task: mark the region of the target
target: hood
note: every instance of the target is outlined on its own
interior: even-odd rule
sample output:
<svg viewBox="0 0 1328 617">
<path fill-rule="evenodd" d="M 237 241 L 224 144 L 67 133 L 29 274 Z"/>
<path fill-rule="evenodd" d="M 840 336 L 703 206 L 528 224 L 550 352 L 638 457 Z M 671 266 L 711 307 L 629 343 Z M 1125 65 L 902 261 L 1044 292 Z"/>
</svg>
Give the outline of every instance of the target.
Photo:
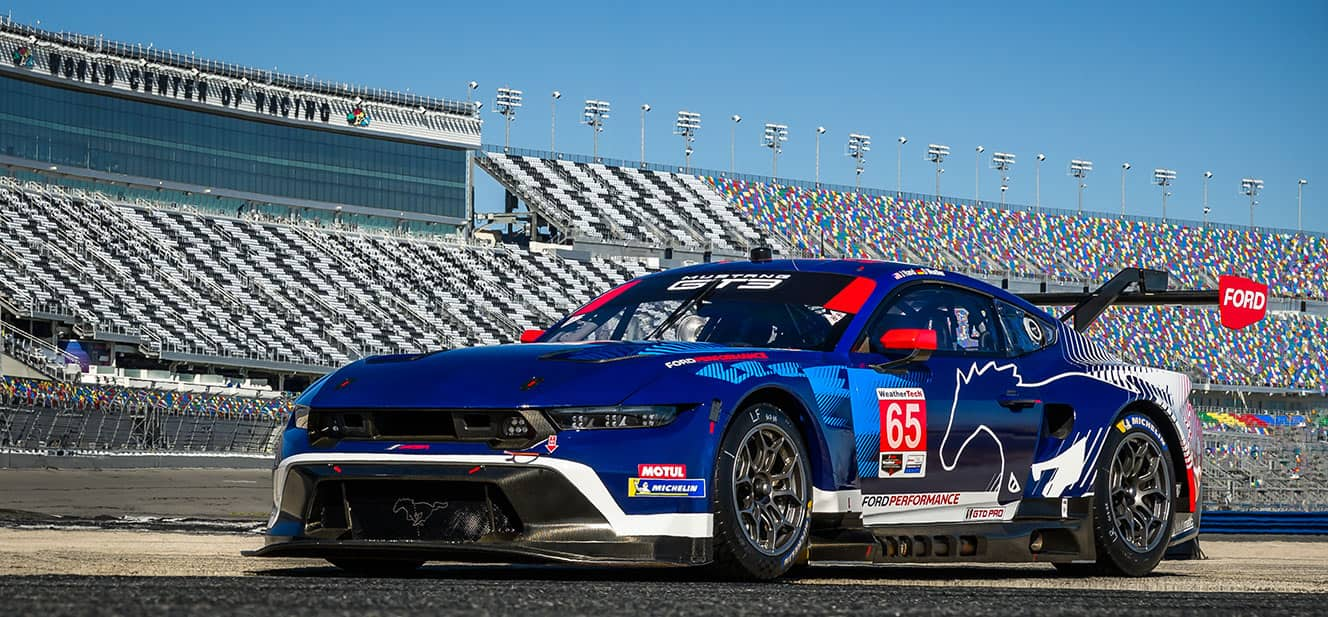
<svg viewBox="0 0 1328 617">
<path fill-rule="evenodd" d="M 665 363 L 680 356 L 721 353 L 749 354 L 755 350 L 700 343 L 641 342 L 600 342 L 579 344 L 527 344 L 466 348 L 420 355 L 381 356 L 360 360 L 331 374 L 309 401 L 310 406 L 329 408 L 380 407 L 393 408 L 498 408 L 617 404 L 665 373 Z"/>
</svg>

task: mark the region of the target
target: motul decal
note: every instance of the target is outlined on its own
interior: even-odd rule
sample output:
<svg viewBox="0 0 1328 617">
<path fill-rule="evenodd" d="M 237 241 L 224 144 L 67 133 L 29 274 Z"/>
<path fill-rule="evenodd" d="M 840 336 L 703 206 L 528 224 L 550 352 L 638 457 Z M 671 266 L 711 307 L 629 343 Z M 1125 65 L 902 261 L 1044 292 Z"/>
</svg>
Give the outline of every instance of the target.
<svg viewBox="0 0 1328 617">
<path fill-rule="evenodd" d="M 1268 286 L 1242 277 L 1226 275 L 1220 275 L 1219 280 L 1219 293 L 1220 299 L 1219 308 L 1222 325 L 1230 329 L 1240 329 L 1260 321 L 1266 315 L 1268 298 Z"/>
<path fill-rule="evenodd" d="M 682 464 L 638 464 L 638 477 L 642 478 L 657 479 L 682 479 L 686 478 L 686 466 Z"/>
</svg>

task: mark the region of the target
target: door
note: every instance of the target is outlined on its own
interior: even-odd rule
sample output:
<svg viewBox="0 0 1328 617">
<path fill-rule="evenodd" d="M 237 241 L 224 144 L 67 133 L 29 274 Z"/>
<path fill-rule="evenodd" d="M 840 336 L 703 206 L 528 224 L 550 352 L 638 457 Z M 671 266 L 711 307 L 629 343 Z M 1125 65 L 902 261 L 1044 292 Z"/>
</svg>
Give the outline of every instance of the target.
<svg viewBox="0 0 1328 617">
<path fill-rule="evenodd" d="M 961 287 L 928 283 L 910 286 L 887 301 L 873 318 L 853 355 L 850 375 L 864 524 L 871 525 L 1010 520 L 1023 494 L 1041 426 L 1041 411 L 1036 389 L 1021 385 L 1015 359 L 991 297 Z M 937 348 L 927 360 L 901 364 L 903 354 L 883 349 L 878 340 L 885 331 L 903 328 L 935 331 Z"/>
</svg>

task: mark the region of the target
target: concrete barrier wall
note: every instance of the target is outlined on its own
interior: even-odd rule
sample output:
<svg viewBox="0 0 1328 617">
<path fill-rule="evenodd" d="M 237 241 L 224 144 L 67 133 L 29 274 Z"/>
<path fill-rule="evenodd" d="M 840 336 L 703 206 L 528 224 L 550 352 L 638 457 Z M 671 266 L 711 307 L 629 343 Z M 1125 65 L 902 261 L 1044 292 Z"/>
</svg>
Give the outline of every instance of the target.
<svg viewBox="0 0 1328 617">
<path fill-rule="evenodd" d="M 1200 528 L 1201 533 L 1222 534 L 1274 534 L 1297 535 L 1328 535 L 1328 512 L 1232 511 L 1206 511 L 1202 514 Z"/>
<path fill-rule="evenodd" d="M 0 452 L 0 468 L 9 469 L 51 468 L 56 469 L 133 469 L 156 468 L 216 468 L 239 469 L 272 469 L 274 459 L 270 456 L 246 454 L 164 453 L 141 452 L 133 453 L 85 453 L 57 450 L 45 452 Z"/>
</svg>

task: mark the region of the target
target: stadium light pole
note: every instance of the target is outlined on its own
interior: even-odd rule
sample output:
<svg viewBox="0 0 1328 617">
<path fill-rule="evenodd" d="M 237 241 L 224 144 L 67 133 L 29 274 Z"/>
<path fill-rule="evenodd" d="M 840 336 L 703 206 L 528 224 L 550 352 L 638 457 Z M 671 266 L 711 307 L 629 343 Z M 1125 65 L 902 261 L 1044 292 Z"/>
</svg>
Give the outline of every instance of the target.
<svg viewBox="0 0 1328 617">
<path fill-rule="evenodd" d="M 1034 210 L 1035 212 L 1040 209 L 1040 170 L 1042 162 L 1045 161 L 1046 157 L 1043 153 L 1036 154 L 1035 189 L 1035 205 Z"/>
<path fill-rule="evenodd" d="M 787 141 L 788 131 L 787 125 L 769 123 L 765 123 L 762 141 L 762 146 L 770 148 L 772 152 L 772 178 L 777 178 L 777 166 L 778 156 L 782 150 L 782 144 Z"/>
<path fill-rule="evenodd" d="M 1158 168 L 1154 170 L 1154 183 L 1158 185 L 1161 189 L 1162 197 L 1162 218 L 1164 222 L 1167 220 L 1167 199 L 1170 194 L 1169 188 L 1176 178 L 1176 171 L 1168 169 Z"/>
<path fill-rule="evenodd" d="M 1133 167 L 1129 162 L 1123 162 L 1121 168 L 1121 213 L 1123 216 L 1126 212 L 1126 190 L 1125 179 L 1126 173 L 1124 173 Z"/>
<path fill-rule="evenodd" d="M 1083 190 L 1086 186 L 1085 179 L 1088 173 L 1092 171 L 1092 161 L 1073 159 L 1070 164 L 1071 175 L 1077 179 L 1078 187 L 1078 213 L 1082 215 L 1082 196 Z"/>
<path fill-rule="evenodd" d="M 1256 199 L 1257 195 L 1263 187 L 1264 182 L 1260 179 L 1244 178 L 1241 181 L 1241 192 L 1250 198 L 1250 219 L 1249 226 L 1252 231 L 1254 228 L 1254 210 L 1257 203 Z"/>
<path fill-rule="evenodd" d="M 690 156 L 693 151 L 692 146 L 695 136 L 701 125 L 701 114 L 682 110 L 677 113 L 674 134 L 683 137 L 685 143 L 684 156 L 684 172 L 689 172 L 690 168 Z"/>
<path fill-rule="evenodd" d="M 477 81 L 471 81 L 467 83 L 467 106 L 472 107 L 473 94 L 479 85 Z"/>
<path fill-rule="evenodd" d="M 642 104 L 640 108 L 641 110 L 640 133 L 640 166 L 645 167 L 645 123 L 646 113 L 651 110 L 651 106 L 648 104 Z"/>
<path fill-rule="evenodd" d="M 522 91 L 504 87 L 497 89 L 494 110 L 505 118 L 504 153 L 508 152 L 510 147 L 510 126 L 522 104 Z"/>
<path fill-rule="evenodd" d="M 1303 207 L 1303 187 L 1308 184 L 1308 180 L 1303 178 L 1297 180 L 1298 189 L 1297 196 L 1297 211 L 1298 231 L 1303 232 L 1302 205 Z"/>
<path fill-rule="evenodd" d="M 975 192 L 974 197 L 975 203 L 980 203 L 980 161 L 981 155 L 985 150 L 984 146 L 978 145 L 975 149 Z"/>
<path fill-rule="evenodd" d="M 736 128 L 743 118 L 739 115 L 735 114 L 730 117 L 732 124 L 731 126 L 730 161 L 729 173 L 731 177 L 734 173 L 735 163 L 735 158 Z"/>
<path fill-rule="evenodd" d="M 815 133 L 815 145 L 814 186 L 819 188 L 820 149 L 820 138 L 826 131 L 825 126 L 817 126 Z"/>
<path fill-rule="evenodd" d="M 1203 174 L 1203 202 L 1204 224 L 1205 229 L 1207 225 L 1207 216 L 1210 211 L 1208 200 L 1208 181 L 1213 177 L 1213 173 L 1210 171 L 1205 171 Z"/>
<path fill-rule="evenodd" d="M 848 151 L 848 156 L 854 159 L 855 163 L 855 190 L 860 192 L 861 180 L 861 176 L 865 168 L 866 153 L 870 151 L 871 141 L 871 136 L 863 134 L 852 133 L 849 135 L 847 147 Z"/>
<path fill-rule="evenodd" d="M 905 136 L 899 136 L 897 139 L 897 197 L 900 197 L 902 193 L 902 146 L 908 142 L 908 138 Z"/>
<path fill-rule="evenodd" d="M 593 148 L 592 152 L 594 161 L 599 163 L 598 150 L 598 134 L 603 131 L 603 122 L 609 117 L 610 107 L 610 103 L 606 101 L 602 101 L 591 99 L 587 99 L 584 106 L 582 123 L 592 128 L 593 142 Z"/>
<path fill-rule="evenodd" d="M 556 90 L 552 92 L 551 99 L 551 114 L 550 118 L 551 122 L 551 132 L 550 151 L 552 152 L 556 151 L 556 105 L 557 101 L 562 96 L 560 91 Z"/>
<path fill-rule="evenodd" d="M 949 155 L 950 151 L 949 147 L 945 145 L 929 144 L 927 154 L 927 160 L 936 164 L 935 191 L 938 203 L 940 200 L 940 177 L 943 172 L 942 165 L 945 157 Z"/>
<path fill-rule="evenodd" d="M 992 166 L 1001 173 L 1001 182 L 1000 189 L 1001 193 L 1000 204 L 1003 209 L 1005 205 L 1005 194 L 1009 187 L 1010 177 L 1007 175 L 1016 160 L 1016 155 L 1010 153 L 998 152 L 994 152 L 992 156 Z"/>
</svg>

